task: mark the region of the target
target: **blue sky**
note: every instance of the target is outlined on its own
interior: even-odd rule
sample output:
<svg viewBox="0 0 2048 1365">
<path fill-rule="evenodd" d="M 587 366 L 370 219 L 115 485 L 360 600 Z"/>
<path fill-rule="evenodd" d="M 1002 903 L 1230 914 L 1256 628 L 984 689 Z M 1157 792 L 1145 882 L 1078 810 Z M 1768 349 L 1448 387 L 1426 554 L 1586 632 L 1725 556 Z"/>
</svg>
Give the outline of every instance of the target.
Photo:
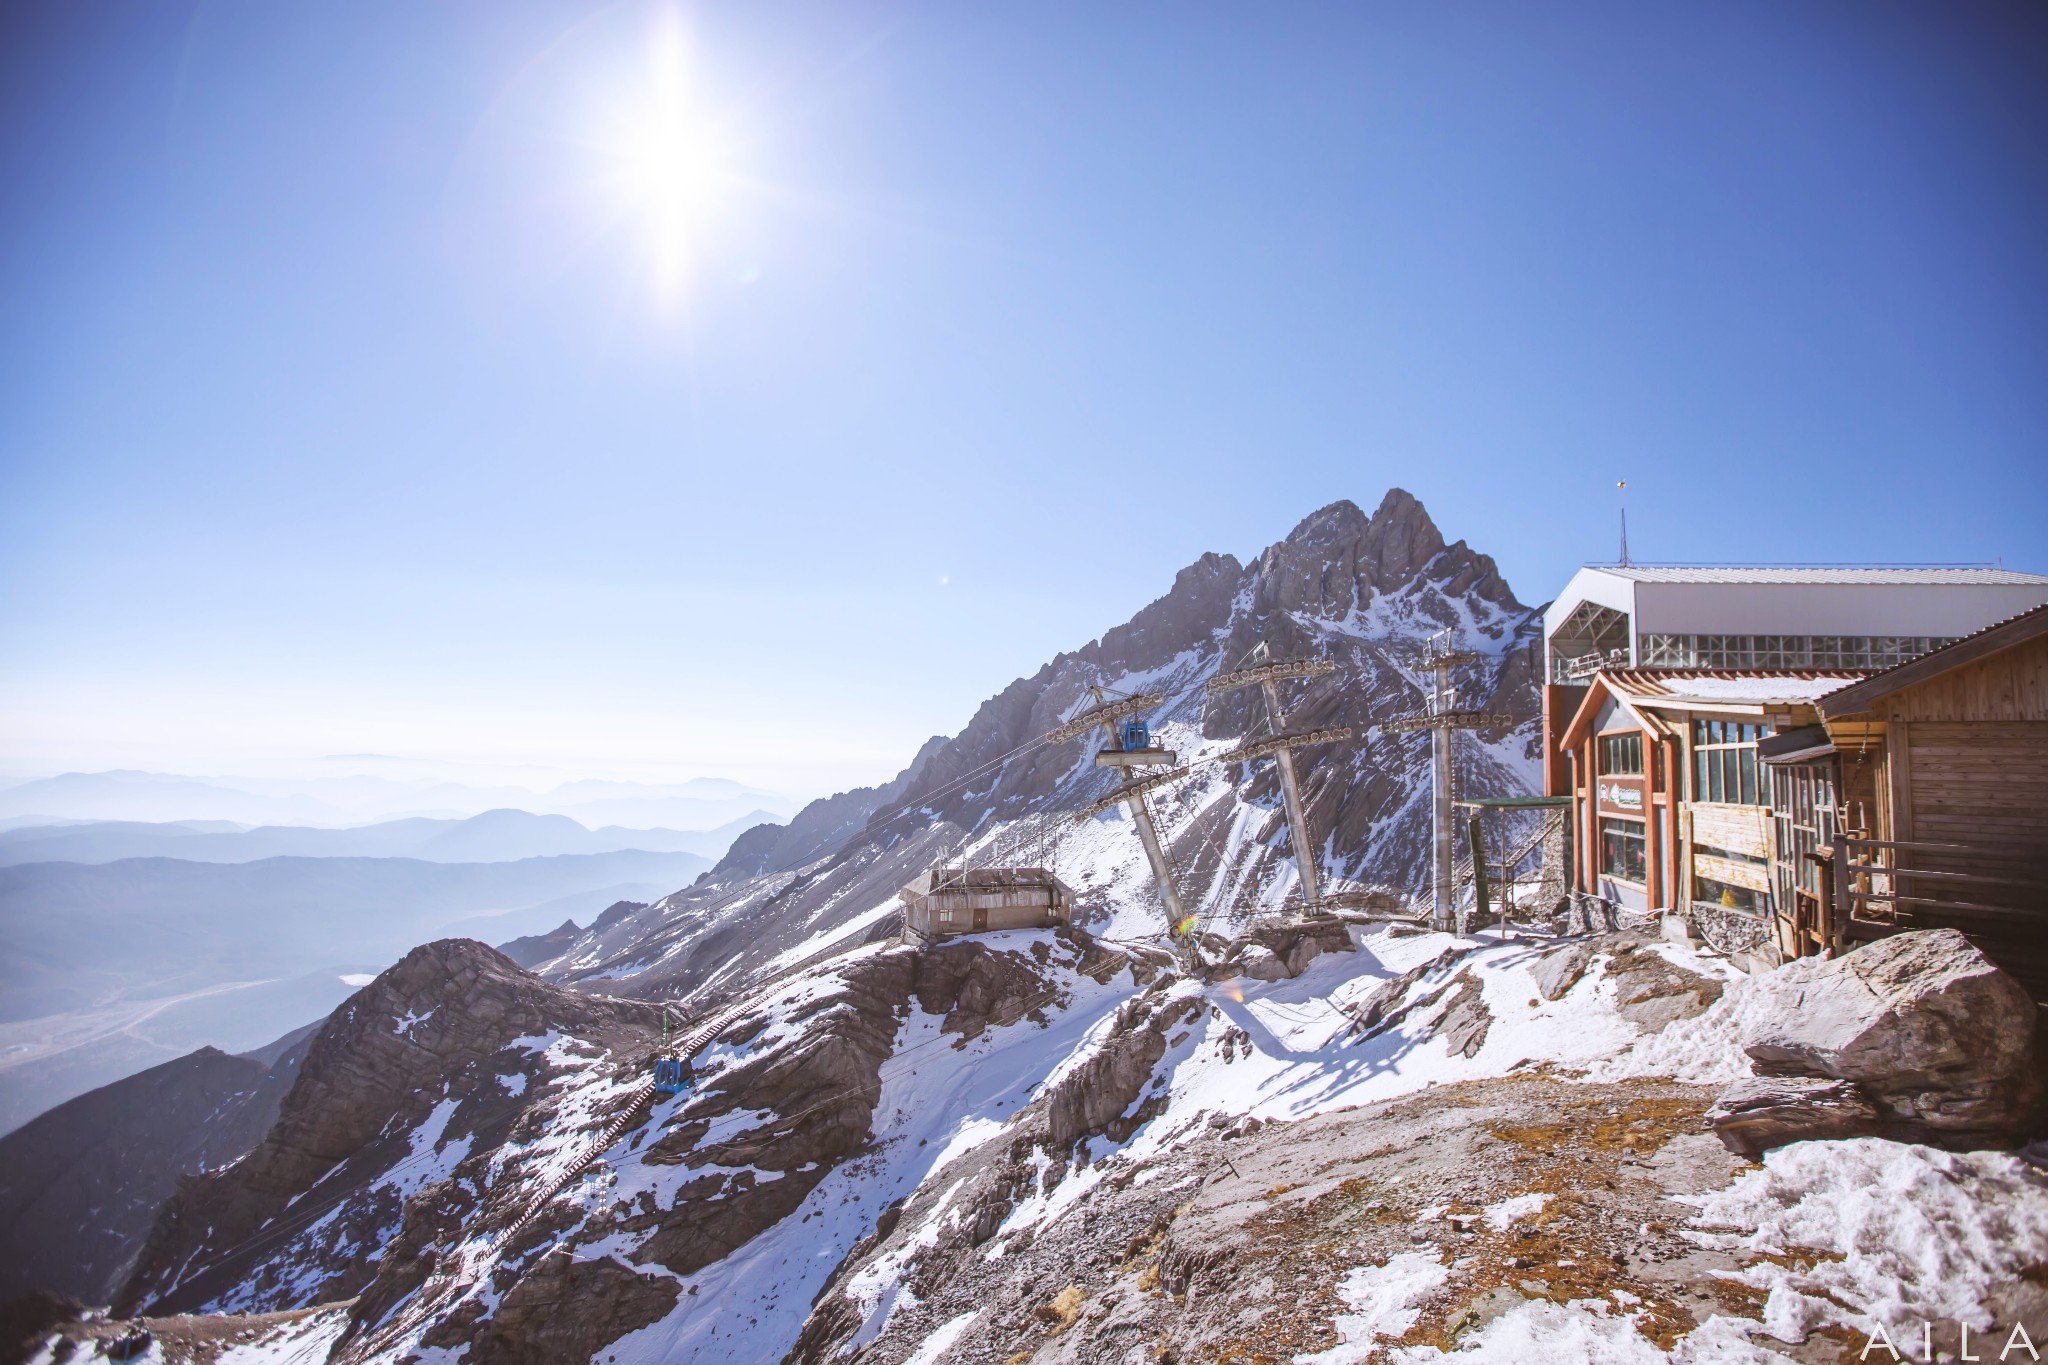
<svg viewBox="0 0 2048 1365">
<path fill-rule="evenodd" d="M 1320 504 L 1408 487 L 1446 531 L 1494 555 L 1525 602 L 1547 600 L 1577 563 L 1614 554 L 1614 480 L 1627 478 L 1636 557 L 1688 561 L 1981 561 L 2048 571 L 2048 170 L 2039 7 L 1855 4 L 1114 6 L 170 3 L 9 6 L 0 49 L 0 770 L 133 766 L 221 772 L 355 751 L 664 779 L 711 771 L 799 792 L 882 777 L 1013 677 L 1127 617 L 1205 549 L 1251 555 Z"/>
</svg>

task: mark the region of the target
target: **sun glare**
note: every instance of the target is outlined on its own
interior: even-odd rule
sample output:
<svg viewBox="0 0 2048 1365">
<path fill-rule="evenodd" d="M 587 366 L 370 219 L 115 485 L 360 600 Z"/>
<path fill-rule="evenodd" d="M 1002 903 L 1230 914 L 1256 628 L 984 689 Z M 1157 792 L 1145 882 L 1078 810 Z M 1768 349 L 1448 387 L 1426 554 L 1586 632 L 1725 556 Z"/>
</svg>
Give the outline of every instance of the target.
<svg viewBox="0 0 2048 1365">
<path fill-rule="evenodd" d="M 698 267 L 715 214 L 723 207 L 728 187 L 715 128 L 698 103 L 691 76 L 688 45 L 681 23 L 671 12 L 655 27 L 639 81 L 612 110 L 611 125 L 601 144 L 617 206 L 644 243 L 655 293 L 663 303 L 674 303 L 686 292 L 694 268 Z"/>
</svg>

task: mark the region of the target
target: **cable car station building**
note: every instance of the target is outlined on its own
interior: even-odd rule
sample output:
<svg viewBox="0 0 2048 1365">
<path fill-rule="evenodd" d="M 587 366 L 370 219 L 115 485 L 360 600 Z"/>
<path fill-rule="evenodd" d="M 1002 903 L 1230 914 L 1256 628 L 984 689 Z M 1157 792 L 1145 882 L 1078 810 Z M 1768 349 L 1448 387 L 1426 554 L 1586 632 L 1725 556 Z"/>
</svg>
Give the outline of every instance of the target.
<svg viewBox="0 0 2048 1365">
<path fill-rule="evenodd" d="M 1624 566 L 1582 568 L 1545 613 L 1544 776 L 1546 794 L 1572 799 L 1572 887 L 1629 910 L 1675 912 L 1694 920 L 1756 924 L 1766 959 L 1816 951 L 1823 893 L 1812 854 L 1845 832 L 1875 829 L 1881 797 L 1877 767 L 1795 734 L 1821 724 L 1820 698 L 2048 601 L 2048 577 L 1993 569 L 1648 568 Z"/>
<path fill-rule="evenodd" d="M 926 872 L 900 890 L 905 910 L 905 927 L 911 933 L 929 941 L 958 934 L 1025 928 L 1040 928 L 1069 924 L 1075 892 L 1044 867 L 940 868 Z"/>
</svg>

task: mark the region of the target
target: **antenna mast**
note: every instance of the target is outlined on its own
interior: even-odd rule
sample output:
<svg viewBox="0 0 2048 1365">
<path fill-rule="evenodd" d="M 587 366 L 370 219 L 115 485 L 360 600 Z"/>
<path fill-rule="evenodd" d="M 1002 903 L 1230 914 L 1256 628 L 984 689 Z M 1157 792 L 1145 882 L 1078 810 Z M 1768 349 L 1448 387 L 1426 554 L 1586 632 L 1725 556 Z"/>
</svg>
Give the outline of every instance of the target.
<svg viewBox="0 0 2048 1365">
<path fill-rule="evenodd" d="M 1620 548 L 1618 564 L 1622 567 L 1628 567 L 1631 563 L 1627 535 L 1625 497 L 1626 481 L 1622 480 L 1617 482 L 1620 517 Z"/>
</svg>

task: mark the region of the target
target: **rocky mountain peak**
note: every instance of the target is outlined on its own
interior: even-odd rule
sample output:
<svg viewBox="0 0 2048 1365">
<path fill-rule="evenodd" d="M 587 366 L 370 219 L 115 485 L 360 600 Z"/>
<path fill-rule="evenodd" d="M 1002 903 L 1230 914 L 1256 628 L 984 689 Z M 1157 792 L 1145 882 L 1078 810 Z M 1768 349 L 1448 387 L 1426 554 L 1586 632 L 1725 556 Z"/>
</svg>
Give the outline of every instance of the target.
<svg viewBox="0 0 2048 1365">
<path fill-rule="evenodd" d="M 1310 515 L 1259 558 L 1255 604 L 1259 612 L 1297 612 L 1336 620 L 1369 606 L 1375 595 L 1397 593 L 1425 578 L 1446 596 L 1475 596 L 1511 612 L 1522 610 L 1490 557 L 1473 552 L 1463 541 L 1448 544 L 1421 502 L 1405 489 L 1390 488 L 1370 518 L 1349 500 L 1333 503 Z"/>
<path fill-rule="evenodd" d="M 416 948 L 335 1010 L 314 1039 L 266 1137 L 239 1164 L 186 1181 L 163 1208 L 120 1302 L 199 1305 L 228 1291 L 251 1266 L 234 1251 L 209 1265 L 192 1262 L 199 1247 L 236 1249 L 317 1186 L 332 1200 L 374 1184 L 407 1149 L 392 1135 L 419 1128 L 440 1103 L 452 1100 L 460 1117 L 449 1133 L 511 1120 L 518 1101 L 494 1076 L 540 1066 L 530 1045 L 565 1034 L 608 1046 L 640 1047 L 660 1026 L 655 1006 L 562 990 L 524 971 L 509 957 L 473 939 L 444 939 Z M 368 1237 L 362 1254 L 339 1258 L 329 1271 L 348 1293 L 370 1274 Z M 393 1186 L 378 1215 L 393 1213 L 399 1196 Z"/>
<path fill-rule="evenodd" d="M 1259 557 L 1257 607 L 1262 611 L 1302 612 L 1337 620 L 1367 606 L 1375 593 L 1396 590 L 1410 582 L 1445 548 L 1445 541 L 1419 500 L 1397 487 L 1388 491 L 1378 510 L 1369 518 L 1353 503 L 1343 499 L 1314 512 Z"/>
<path fill-rule="evenodd" d="M 1389 489 L 1361 536 L 1359 559 L 1362 572 L 1370 577 L 1375 586 L 1394 587 L 1412 580 L 1426 565 L 1446 548 L 1445 540 L 1421 502 L 1405 490 L 1397 487 Z"/>
</svg>

